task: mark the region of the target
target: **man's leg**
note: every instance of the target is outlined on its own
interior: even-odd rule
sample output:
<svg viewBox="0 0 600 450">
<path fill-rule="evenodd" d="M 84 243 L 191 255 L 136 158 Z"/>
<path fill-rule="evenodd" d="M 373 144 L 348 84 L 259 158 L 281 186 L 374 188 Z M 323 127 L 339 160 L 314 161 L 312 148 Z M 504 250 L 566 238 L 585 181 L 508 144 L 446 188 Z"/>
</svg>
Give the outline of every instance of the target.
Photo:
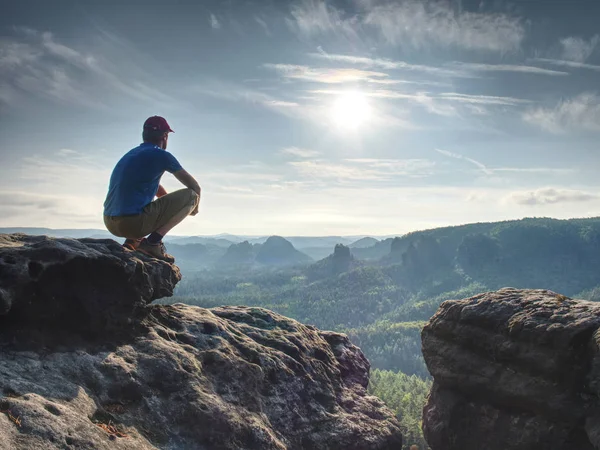
<svg viewBox="0 0 600 450">
<path fill-rule="evenodd" d="M 153 202 L 145 208 L 143 214 L 144 234 L 150 234 L 147 239 L 143 240 L 138 247 L 139 250 L 152 256 L 172 259 L 165 252 L 162 242 L 162 238 L 177 225 L 180 223 L 198 207 L 199 201 L 199 195 L 190 189 L 182 189 L 166 195 Z"/>
</svg>

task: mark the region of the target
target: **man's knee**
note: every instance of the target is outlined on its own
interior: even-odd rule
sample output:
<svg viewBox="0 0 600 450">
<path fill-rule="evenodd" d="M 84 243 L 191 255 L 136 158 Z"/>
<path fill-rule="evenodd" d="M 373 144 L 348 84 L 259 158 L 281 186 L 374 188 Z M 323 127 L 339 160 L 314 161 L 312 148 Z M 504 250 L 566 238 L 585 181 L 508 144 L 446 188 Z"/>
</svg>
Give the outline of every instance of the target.
<svg viewBox="0 0 600 450">
<path fill-rule="evenodd" d="M 199 194 L 195 192 L 195 191 L 191 189 L 187 189 L 189 192 L 189 201 L 188 206 L 192 209 L 194 209 L 198 206 L 200 198 Z"/>
</svg>

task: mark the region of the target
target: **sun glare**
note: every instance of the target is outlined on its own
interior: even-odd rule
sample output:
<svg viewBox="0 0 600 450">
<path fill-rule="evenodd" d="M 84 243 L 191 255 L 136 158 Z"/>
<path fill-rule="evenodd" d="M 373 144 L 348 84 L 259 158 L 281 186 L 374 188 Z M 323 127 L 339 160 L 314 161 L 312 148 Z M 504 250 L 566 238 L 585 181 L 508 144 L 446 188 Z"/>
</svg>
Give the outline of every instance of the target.
<svg viewBox="0 0 600 450">
<path fill-rule="evenodd" d="M 341 94 L 335 101 L 332 110 L 332 117 L 337 126 L 346 130 L 356 130 L 365 124 L 371 116 L 371 109 L 368 101 L 365 95 L 359 92 L 354 91 Z"/>
</svg>

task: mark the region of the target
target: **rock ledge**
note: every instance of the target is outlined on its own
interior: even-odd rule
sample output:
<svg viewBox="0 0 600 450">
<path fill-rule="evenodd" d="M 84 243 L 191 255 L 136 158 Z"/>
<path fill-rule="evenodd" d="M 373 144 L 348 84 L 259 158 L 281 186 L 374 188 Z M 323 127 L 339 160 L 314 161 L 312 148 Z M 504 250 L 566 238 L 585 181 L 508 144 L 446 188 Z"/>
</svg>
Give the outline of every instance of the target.
<svg viewBox="0 0 600 450">
<path fill-rule="evenodd" d="M 401 450 L 402 440 L 398 422 L 380 400 L 365 393 L 370 365 L 360 350 L 342 334 L 321 331 L 260 308 L 230 307 L 207 309 L 180 304 L 167 306 L 147 305 L 154 299 L 171 294 L 180 276 L 176 267 L 129 252 L 113 241 L 55 239 L 18 235 L 0 236 L 0 287 L 3 307 L 0 319 L 0 450 L 85 448 L 90 449 L 186 449 L 209 450 L 241 449 L 272 450 L 296 449 Z M 21 341 L 36 330 L 40 337 L 29 342 Z"/>
</svg>

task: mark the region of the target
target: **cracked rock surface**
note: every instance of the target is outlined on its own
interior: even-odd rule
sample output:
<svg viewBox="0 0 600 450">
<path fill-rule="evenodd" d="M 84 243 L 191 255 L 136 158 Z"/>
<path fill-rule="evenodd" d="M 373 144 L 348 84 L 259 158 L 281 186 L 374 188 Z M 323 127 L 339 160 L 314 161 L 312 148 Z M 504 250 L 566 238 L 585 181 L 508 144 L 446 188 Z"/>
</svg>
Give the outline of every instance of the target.
<svg viewBox="0 0 600 450">
<path fill-rule="evenodd" d="M 434 382 L 423 416 L 424 434 L 432 450 L 535 450 L 590 450 L 600 448 L 600 303 L 574 300 L 548 290 L 520 290 L 508 288 L 462 300 L 444 302 L 422 332 L 423 354 Z"/>
</svg>

